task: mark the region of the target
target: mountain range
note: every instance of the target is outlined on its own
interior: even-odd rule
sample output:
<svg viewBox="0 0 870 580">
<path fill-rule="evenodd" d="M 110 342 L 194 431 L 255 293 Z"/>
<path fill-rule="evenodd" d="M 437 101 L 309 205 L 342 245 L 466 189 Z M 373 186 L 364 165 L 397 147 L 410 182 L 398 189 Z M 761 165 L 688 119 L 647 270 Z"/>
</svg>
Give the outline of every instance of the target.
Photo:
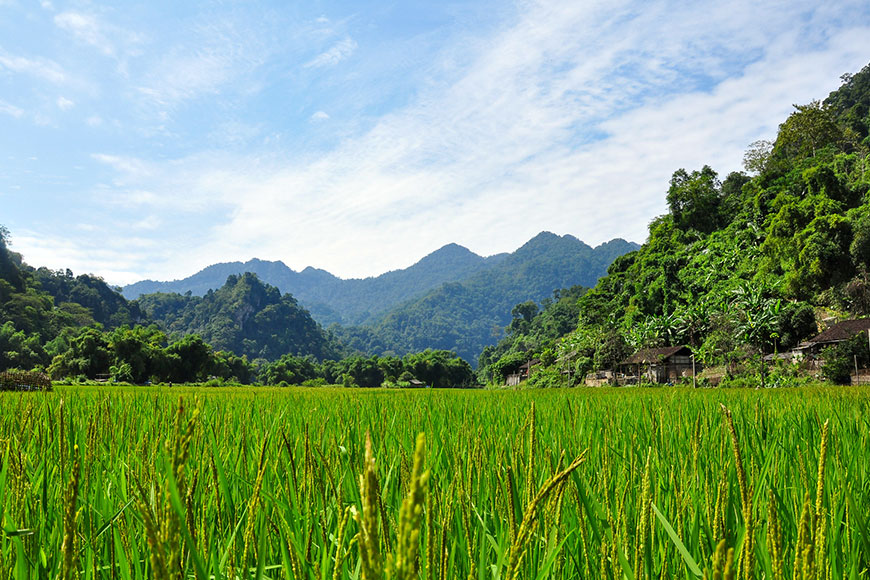
<svg viewBox="0 0 870 580">
<path fill-rule="evenodd" d="M 560 236 L 547 232 L 542 232 L 513 253 L 502 253 L 484 258 L 457 244 L 448 244 L 426 256 L 410 267 L 363 279 L 341 279 L 322 269 L 308 267 L 298 273 L 279 261 L 267 261 L 254 258 L 246 262 L 228 262 L 211 265 L 184 279 L 169 281 L 143 280 L 122 288 L 121 292 L 129 301 L 154 292 L 204 295 L 223 286 L 228 276 L 249 272 L 255 274 L 264 282 L 292 295 L 311 312 L 315 319 L 326 327 L 331 324 L 356 325 L 370 323 L 400 304 L 438 288 L 445 283 L 469 280 L 499 265 L 502 273 L 528 268 L 530 263 L 543 258 L 553 261 L 552 251 L 556 252 L 556 261 L 565 260 L 565 272 L 554 273 L 562 285 L 552 286 L 552 277 L 538 280 L 545 295 L 566 284 L 592 286 L 615 257 L 636 249 L 640 246 L 618 238 L 594 248 L 569 235 Z"/>
<path fill-rule="evenodd" d="M 355 351 L 373 354 L 402 354 L 427 348 L 452 350 L 473 363 L 484 347 L 495 343 L 510 320 L 510 310 L 517 303 L 529 300 L 541 301 L 558 289 L 579 285 L 592 287 L 616 257 L 637 249 L 639 245 L 617 238 L 593 248 L 572 236 L 542 232 L 514 252 L 482 257 L 457 244 L 449 244 L 428 255 L 410 267 L 363 279 L 341 279 L 323 270 L 309 267 L 297 273 L 282 262 L 257 260 L 214 264 L 185 279 L 168 282 L 142 281 L 123 288 L 122 293 L 129 299 L 144 298 L 140 301 L 148 315 L 161 323 L 160 311 L 148 312 L 149 294 L 172 293 L 202 296 L 223 286 L 229 276 L 253 272 L 264 282 L 292 295 L 322 326 L 341 325 L 332 329 L 339 339 Z"/>
</svg>

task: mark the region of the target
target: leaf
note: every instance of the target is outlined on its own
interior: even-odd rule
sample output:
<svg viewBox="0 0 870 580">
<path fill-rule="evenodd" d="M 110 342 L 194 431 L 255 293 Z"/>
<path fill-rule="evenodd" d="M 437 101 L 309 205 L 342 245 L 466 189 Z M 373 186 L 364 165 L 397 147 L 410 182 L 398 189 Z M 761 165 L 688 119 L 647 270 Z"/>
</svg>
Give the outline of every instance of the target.
<svg viewBox="0 0 870 580">
<path fill-rule="evenodd" d="M 680 553 L 692 573 L 699 577 L 703 577 L 703 573 L 697 563 L 691 555 L 688 550 L 666 518 L 659 510 L 654 503 L 651 502 L 652 509 L 668 535 Z"/>
</svg>

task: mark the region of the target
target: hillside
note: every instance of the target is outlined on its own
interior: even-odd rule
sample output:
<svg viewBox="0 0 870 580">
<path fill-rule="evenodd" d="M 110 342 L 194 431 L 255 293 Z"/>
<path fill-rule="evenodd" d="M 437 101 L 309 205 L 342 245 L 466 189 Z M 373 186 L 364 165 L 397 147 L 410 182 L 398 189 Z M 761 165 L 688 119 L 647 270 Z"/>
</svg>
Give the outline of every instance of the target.
<svg viewBox="0 0 870 580">
<path fill-rule="evenodd" d="M 55 356 L 66 351 L 71 340 L 85 328 L 99 325 L 108 330 L 143 322 L 145 318 L 136 304 L 129 302 L 99 277 L 88 275 L 74 276 L 71 271 L 52 271 L 44 268 L 34 269 L 24 262 L 21 255 L 9 249 L 10 233 L 0 225 L 0 324 L 0 370 L 15 368 L 27 369 L 47 367 Z"/>
<path fill-rule="evenodd" d="M 611 368 L 635 349 L 686 344 L 692 346 L 698 361 L 707 366 L 742 364 L 763 375 L 762 355 L 788 348 L 817 333 L 824 320 L 870 316 L 870 137 L 870 64 L 857 74 L 843 76 L 844 84 L 826 99 L 799 106 L 780 126 L 774 141 L 752 143 L 744 158 L 747 173 L 733 172 L 721 180 L 712 167 L 675 171 L 665 193 L 669 212 L 650 223 L 648 241 L 637 251 L 615 259 L 604 278 L 578 301 L 580 325 L 565 336 L 536 340 L 529 335 L 509 337 L 488 354 L 484 375 L 509 368 L 507 363 L 538 358 L 545 364 L 535 380 L 541 384 L 562 384 L 569 369 L 578 378 L 590 370 Z M 860 353 L 848 354 L 848 364 L 870 364 L 865 342 Z M 779 373 L 794 372 L 785 366 Z"/>
<path fill-rule="evenodd" d="M 220 288 L 229 276 L 248 272 L 256 274 L 262 281 L 296 297 L 321 324 L 359 324 L 387 311 L 396 305 L 448 282 L 460 280 L 499 262 L 505 255 L 500 255 L 484 258 L 457 244 L 449 244 L 428 255 L 409 268 L 388 272 L 379 276 L 362 279 L 340 279 L 323 270 L 309 267 L 300 272 L 293 271 L 283 263 L 253 259 L 247 262 L 233 262 L 212 265 L 185 279 L 168 282 L 141 281 L 123 288 L 122 292 L 129 299 L 156 292 L 184 294 L 188 292 L 196 296 L 203 296 L 210 290 Z"/>
<path fill-rule="evenodd" d="M 318 359 L 335 358 L 337 351 L 321 328 L 290 294 L 282 294 L 278 289 L 262 282 L 255 274 L 247 273 L 240 275 L 229 275 L 224 285 L 215 291 L 209 290 L 204 297 L 159 293 L 144 295 L 137 301 L 141 308 L 170 335 L 182 335 L 197 334 L 216 349 L 228 351 L 250 359 L 261 358 L 272 360 L 286 354 L 301 356 L 310 355 Z"/>
<path fill-rule="evenodd" d="M 366 352 L 401 354 L 427 348 L 453 350 L 467 360 L 475 362 L 484 348 L 497 342 L 511 319 L 510 310 L 515 303 L 526 301 L 539 302 L 552 295 L 554 290 L 579 285 L 592 287 L 615 258 L 636 249 L 638 245 L 620 240 L 614 240 L 593 248 L 571 236 L 559 236 L 545 231 L 490 268 L 459 282 L 447 283 L 417 299 L 406 302 L 384 316 L 372 326 L 334 331 L 350 347 Z"/>
</svg>

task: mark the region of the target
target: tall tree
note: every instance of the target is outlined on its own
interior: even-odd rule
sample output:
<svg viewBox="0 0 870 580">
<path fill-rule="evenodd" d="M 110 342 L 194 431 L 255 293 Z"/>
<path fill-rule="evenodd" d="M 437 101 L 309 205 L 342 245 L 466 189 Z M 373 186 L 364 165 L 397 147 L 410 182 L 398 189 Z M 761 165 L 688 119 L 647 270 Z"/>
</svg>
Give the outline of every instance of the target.
<svg viewBox="0 0 870 580">
<path fill-rule="evenodd" d="M 672 176 L 667 196 L 670 213 L 676 226 L 685 231 L 693 229 L 703 233 L 711 233 L 719 224 L 719 212 L 721 185 L 716 172 L 706 164 L 700 171 L 693 171 L 689 173 L 684 169 L 677 170 Z"/>
</svg>

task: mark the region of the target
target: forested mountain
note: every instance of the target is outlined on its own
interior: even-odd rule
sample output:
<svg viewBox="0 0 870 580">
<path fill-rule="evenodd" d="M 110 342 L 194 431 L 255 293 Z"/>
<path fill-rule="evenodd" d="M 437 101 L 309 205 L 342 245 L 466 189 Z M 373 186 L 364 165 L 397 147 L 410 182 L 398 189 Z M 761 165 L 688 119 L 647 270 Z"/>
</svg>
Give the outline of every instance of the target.
<svg viewBox="0 0 870 580">
<path fill-rule="evenodd" d="M 310 355 L 318 359 L 334 358 L 338 351 L 321 328 L 290 294 L 281 294 L 280 290 L 263 282 L 254 274 L 247 273 L 240 275 L 229 275 L 224 285 L 216 290 L 209 290 L 203 297 L 188 295 L 158 293 L 142 296 L 136 303 L 170 335 L 197 334 L 216 349 L 232 352 L 239 356 L 272 360 L 286 354 L 299 356 Z"/>
<path fill-rule="evenodd" d="M 743 159 L 747 173 L 732 172 L 723 181 L 711 167 L 675 171 L 666 192 L 669 212 L 650 223 L 648 240 L 639 250 L 617 258 L 597 285 L 578 300 L 579 325 L 565 336 L 531 341 L 527 333 L 512 334 L 482 362 L 486 376 L 517 362 L 539 357 L 543 364 L 534 381 L 543 384 L 562 384 L 570 369 L 576 378 L 593 369 L 609 368 L 637 348 L 691 344 L 699 361 L 709 366 L 761 360 L 761 355 L 790 347 L 816 333 L 825 319 L 870 316 L 870 120 L 870 64 L 857 74 L 843 76 L 843 85 L 823 101 L 800 106 L 780 125 L 775 140 L 752 143 Z M 863 347 L 848 364 L 870 364 L 865 341 Z"/>
<path fill-rule="evenodd" d="M 156 292 L 203 295 L 210 289 L 220 288 L 230 274 L 255 273 L 264 282 L 293 295 L 323 327 L 338 323 L 343 326 L 372 326 L 398 307 L 403 308 L 416 301 L 438 299 L 430 294 L 443 291 L 444 284 L 455 282 L 477 286 L 477 280 L 488 279 L 497 285 L 491 290 L 497 295 L 504 288 L 510 293 L 502 302 L 505 313 L 515 299 L 544 298 L 556 288 L 578 284 L 593 285 L 614 257 L 637 247 L 622 240 L 614 240 L 594 249 L 568 236 L 573 241 L 558 248 L 548 246 L 546 240 L 562 239 L 552 234 L 543 233 L 512 254 L 499 254 L 484 258 L 457 244 L 449 244 L 423 258 L 411 267 L 364 279 L 340 279 L 325 271 L 308 267 L 301 272 L 295 272 L 282 263 L 257 260 L 212 265 L 188 278 L 171 282 L 142 281 L 124 288 L 122 292 L 129 298 Z M 545 264 L 561 260 L 567 266 L 560 271 Z M 485 323 L 503 321 L 504 316 L 500 313 Z M 536 276 L 525 276 L 522 271 L 536 268 Z M 494 313 L 494 308 L 473 306 L 484 311 Z M 487 272 L 496 269 L 496 273 L 489 279 Z M 512 274 L 519 269 L 519 277 Z"/>
<path fill-rule="evenodd" d="M 309 267 L 300 272 L 293 271 L 283 263 L 254 259 L 249 261 L 215 264 L 185 279 L 168 282 L 141 281 L 123 288 L 122 292 L 130 299 L 146 294 L 157 292 L 184 294 L 188 292 L 197 296 L 203 296 L 211 289 L 216 289 L 223 285 L 229 275 L 237 275 L 247 272 L 255 273 L 262 281 L 296 297 L 321 324 L 358 324 L 363 323 L 405 301 L 448 282 L 462 279 L 498 263 L 506 254 L 484 258 L 457 244 L 449 244 L 428 255 L 409 268 L 388 272 L 379 276 L 362 279 L 340 279 L 323 270 Z"/>
<path fill-rule="evenodd" d="M 545 231 L 491 267 L 459 282 L 447 283 L 417 299 L 409 301 L 388 313 L 372 326 L 334 330 L 342 341 L 352 348 L 371 353 L 406 353 L 428 348 L 452 350 L 467 360 L 476 361 L 484 347 L 495 344 L 502 336 L 503 328 L 511 321 L 511 306 L 522 301 L 539 302 L 552 295 L 555 289 L 577 285 L 592 286 L 616 257 L 636 249 L 638 245 L 616 239 L 594 248 L 571 236 L 559 236 Z"/>
</svg>

